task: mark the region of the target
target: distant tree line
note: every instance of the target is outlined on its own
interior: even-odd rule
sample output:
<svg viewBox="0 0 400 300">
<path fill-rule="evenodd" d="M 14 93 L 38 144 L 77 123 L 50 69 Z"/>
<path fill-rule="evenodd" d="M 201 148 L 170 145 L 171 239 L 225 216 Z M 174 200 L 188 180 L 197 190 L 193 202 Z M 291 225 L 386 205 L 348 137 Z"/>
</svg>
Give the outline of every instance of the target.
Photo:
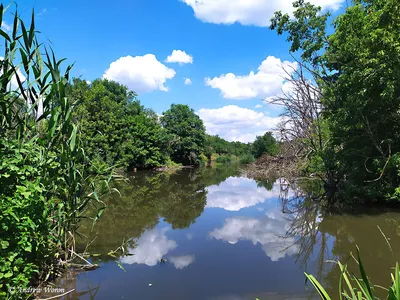
<svg viewBox="0 0 400 300">
<path fill-rule="evenodd" d="M 126 87 L 118 83 L 104 79 L 98 79 L 89 84 L 84 80 L 75 78 L 67 89 L 68 98 L 80 102 L 73 114 L 73 119 L 81 128 L 81 137 L 86 153 L 90 157 L 93 171 L 99 171 L 113 166 L 125 168 L 129 170 L 134 168 L 145 169 L 160 167 L 170 164 L 197 165 L 205 164 L 215 154 L 222 156 L 226 155 L 258 157 L 265 153 L 272 155 L 276 153 L 276 141 L 270 132 L 261 137 L 257 137 L 254 143 L 229 142 L 218 136 L 212 136 L 206 133 L 206 129 L 201 119 L 188 105 L 174 104 L 160 116 L 150 109 L 144 107 L 137 98 L 137 95 Z"/>
</svg>

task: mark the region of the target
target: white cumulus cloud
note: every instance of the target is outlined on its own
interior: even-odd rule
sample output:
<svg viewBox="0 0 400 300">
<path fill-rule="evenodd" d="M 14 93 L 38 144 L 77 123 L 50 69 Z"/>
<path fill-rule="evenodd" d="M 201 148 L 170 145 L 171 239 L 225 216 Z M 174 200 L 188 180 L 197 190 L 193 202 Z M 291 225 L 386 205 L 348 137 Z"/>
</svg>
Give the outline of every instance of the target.
<svg viewBox="0 0 400 300">
<path fill-rule="evenodd" d="M 185 268 L 195 261 L 195 256 L 193 255 L 187 255 L 185 256 L 174 256 L 169 258 L 170 261 L 172 262 L 176 269 L 183 269 Z"/>
<path fill-rule="evenodd" d="M 271 17 L 273 17 L 274 12 L 281 10 L 290 13 L 293 11 L 292 0 L 181 0 L 193 9 L 195 16 L 199 19 L 204 22 L 219 24 L 228 24 L 239 23 L 243 25 L 269 26 Z M 308 0 L 312 3 L 320 6 L 324 9 L 338 10 L 345 1 L 346 0 Z"/>
<path fill-rule="evenodd" d="M 187 85 L 191 85 L 192 83 L 191 79 L 189 78 L 185 78 L 184 84 Z"/>
<path fill-rule="evenodd" d="M 280 59 L 273 56 L 268 56 L 261 64 L 258 68 L 258 72 L 251 71 L 248 75 L 236 75 L 232 73 L 223 74 L 218 77 L 210 78 L 209 77 L 205 78 L 205 84 L 215 89 L 219 89 L 223 97 L 227 99 L 240 100 L 259 98 L 268 98 L 281 93 L 285 82 L 286 72 L 293 72 L 298 66 L 297 62 L 281 61 Z"/>
<path fill-rule="evenodd" d="M 260 104 L 258 104 L 254 107 L 257 109 L 262 108 L 262 105 Z"/>
<path fill-rule="evenodd" d="M 255 140 L 256 136 L 260 136 L 269 131 L 273 131 L 282 120 L 282 117 L 271 117 L 261 112 L 257 112 L 248 108 L 244 108 L 234 105 L 230 105 L 215 109 L 208 109 L 204 108 L 199 110 L 198 114 L 203 121 L 208 133 L 212 135 L 217 135 L 229 141 L 252 142 Z"/>
<path fill-rule="evenodd" d="M 134 57 L 130 56 L 122 57 L 111 63 L 109 68 L 104 73 L 103 78 L 116 81 L 127 86 L 130 89 L 138 93 L 143 93 L 155 90 L 168 91 L 168 87 L 165 86 L 166 81 L 174 77 L 176 73 L 173 69 L 169 68 L 157 60 L 156 56 L 152 54 L 145 54 L 147 55 Z"/>
<path fill-rule="evenodd" d="M 176 242 L 167 238 L 165 234 L 168 228 L 164 228 L 162 229 L 154 229 L 143 233 L 140 238 L 135 241 L 136 247 L 132 249 L 131 247 L 128 252 L 134 255 L 130 256 L 125 256 L 120 259 L 121 263 L 128 264 L 145 264 L 149 266 L 155 266 L 161 258 L 162 258 L 171 250 L 175 249 L 177 246 Z"/>
<path fill-rule="evenodd" d="M 242 240 L 250 241 L 255 245 L 260 244 L 266 255 L 273 261 L 277 261 L 287 255 L 290 256 L 298 253 L 298 245 L 292 245 L 296 242 L 294 237 L 284 237 L 289 227 L 289 222 L 281 212 L 277 210 L 272 210 L 267 213 L 266 214 L 265 218 L 261 219 L 245 217 L 235 217 L 226 219 L 223 227 L 212 231 L 209 235 L 218 240 L 222 240 L 230 243 L 231 244 L 235 244 Z"/>
<path fill-rule="evenodd" d="M 178 50 L 173 50 L 172 54 L 167 57 L 166 61 L 167 63 L 171 63 L 188 64 L 188 63 L 192 64 L 193 62 L 193 57 L 185 52 L 186 51 Z"/>
</svg>

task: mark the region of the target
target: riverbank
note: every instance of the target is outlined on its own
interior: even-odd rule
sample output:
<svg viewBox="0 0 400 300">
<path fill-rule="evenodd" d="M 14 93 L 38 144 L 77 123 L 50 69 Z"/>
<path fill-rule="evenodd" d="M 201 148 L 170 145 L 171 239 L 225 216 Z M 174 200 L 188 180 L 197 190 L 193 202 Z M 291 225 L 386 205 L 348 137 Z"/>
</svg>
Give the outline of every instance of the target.
<svg viewBox="0 0 400 300">
<path fill-rule="evenodd" d="M 287 178 L 295 178 L 300 176 L 300 170 L 299 166 L 300 162 L 298 158 L 294 156 L 273 156 L 263 155 L 254 162 L 247 165 L 245 169 L 246 175 L 250 177 L 255 179 L 260 180 L 268 178 L 276 178 L 280 177 Z"/>
</svg>

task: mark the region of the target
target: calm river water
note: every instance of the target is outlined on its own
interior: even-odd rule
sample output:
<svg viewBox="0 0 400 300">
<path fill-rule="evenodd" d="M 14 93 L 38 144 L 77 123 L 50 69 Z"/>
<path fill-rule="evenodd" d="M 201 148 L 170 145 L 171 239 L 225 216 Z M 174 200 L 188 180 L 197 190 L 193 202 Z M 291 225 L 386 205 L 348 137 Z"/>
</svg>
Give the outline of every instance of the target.
<svg viewBox="0 0 400 300">
<path fill-rule="evenodd" d="M 390 283 L 390 270 L 400 258 L 400 214 L 395 212 L 373 211 L 335 215 L 323 215 L 318 207 L 304 197 L 301 187 L 281 185 L 279 180 L 259 182 L 241 175 L 237 167 L 185 169 L 172 174 L 144 172 L 135 173 L 127 182 L 115 184 L 121 195 L 115 193 L 106 200 L 110 207 L 103 215 L 91 235 L 95 239 L 89 247 L 91 252 L 101 254 L 95 261 L 102 266 L 94 271 L 65 276 L 56 283 L 56 288 L 76 289 L 63 299 L 161 299 L 165 300 L 198 299 L 232 300 L 249 299 L 315 299 L 316 295 L 309 283 L 305 281 L 304 272 L 313 273 L 332 294 L 337 293 L 338 271 L 336 265 L 328 260 L 348 260 L 350 252 L 355 253 L 356 245 L 360 247 L 365 266 L 374 283 L 387 287 Z M 117 249 L 125 241 L 124 250 L 132 255 L 114 257 L 107 255 L 110 250 Z M 389 247 L 379 228 L 384 232 L 390 243 Z"/>
</svg>

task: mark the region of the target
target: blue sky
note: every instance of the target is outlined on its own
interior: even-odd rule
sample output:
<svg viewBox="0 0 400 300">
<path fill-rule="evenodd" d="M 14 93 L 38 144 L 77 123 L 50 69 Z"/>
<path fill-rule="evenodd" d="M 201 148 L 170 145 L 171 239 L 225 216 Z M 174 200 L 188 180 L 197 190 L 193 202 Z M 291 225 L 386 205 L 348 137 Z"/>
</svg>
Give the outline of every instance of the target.
<svg viewBox="0 0 400 300">
<path fill-rule="evenodd" d="M 280 93 L 285 87 L 281 67 L 282 63 L 287 67 L 295 67 L 288 51 L 289 46 L 285 38 L 268 29 L 268 24 L 273 12 L 280 9 L 286 11 L 290 10 L 292 0 L 118 0 L 111 1 L 77 0 L 62 1 L 40 0 L 16 0 L 23 19 L 29 18 L 33 6 L 36 12 L 36 26 L 42 33 L 42 39 L 50 39 L 58 57 L 66 57 L 70 63 L 75 62 L 73 75 L 90 81 L 103 77 L 118 81 L 138 92 L 141 103 L 161 114 L 173 103 L 188 104 L 202 117 L 210 133 L 219 135 L 229 140 L 252 141 L 255 137 L 274 127 L 279 121 L 280 109 L 263 104 L 262 100 Z M 339 11 L 345 0 L 311 0 L 327 9 Z"/>
</svg>

